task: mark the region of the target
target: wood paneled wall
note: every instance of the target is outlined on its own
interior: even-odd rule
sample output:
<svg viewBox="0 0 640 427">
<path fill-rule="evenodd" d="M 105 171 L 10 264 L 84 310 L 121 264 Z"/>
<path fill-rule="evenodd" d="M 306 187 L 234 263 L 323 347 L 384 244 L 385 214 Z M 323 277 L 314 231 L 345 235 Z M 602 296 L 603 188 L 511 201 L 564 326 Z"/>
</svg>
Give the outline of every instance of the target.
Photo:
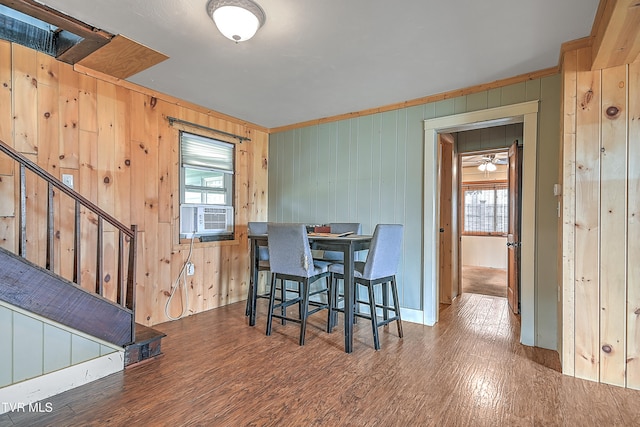
<svg viewBox="0 0 640 427">
<path fill-rule="evenodd" d="M 187 277 L 189 315 L 246 298 L 249 275 L 248 245 L 245 226 L 249 220 L 266 220 L 268 134 L 266 130 L 118 80 L 76 72 L 71 66 L 22 46 L 0 40 L 0 138 L 57 177 L 67 173 L 73 176 L 75 189 L 126 225 L 136 224 L 139 228 L 137 278 L 137 302 L 136 321 L 148 326 L 167 321 L 164 311 L 169 294 L 189 253 L 189 244 L 178 240 L 179 166 L 179 131 L 165 120 L 170 116 L 208 127 L 250 137 L 251 141 L 236 145 L 236 235 L 234 241 L 195 243 L 191 259 L 195 266 L 195 275 Z M 16 251 L 18 196 L 14 166 L 0 156 L 0 246 Z M 34 214 L 46 212 L 46 187 L 30 184 L 28 227 L 30 231 L 28 243 L 28 257 L 34 260 L 44 260 L 44 235 L 47 224 Z M 73 204 L 59 196 L 56 201 L 66 214 L 58 216 L 56 223 L 57 272 L 71 278 L 73 242 Z M 90 289 L 94 284 L 95 245 L 89 231 L 92 221 L 83 211 L 82 284 Z M 116 259 L 107 257 L 103 280 L 105 288 L 110 289 L 115 282 Z M 105 226 L 105 254 L 112 254 L 118 237 Z M 178 316 L 183 301 L 181 288 L 170 306 L 171 316 Z"/>
<path fill-rule="evenodd" d="M 638 242 L 640 231 L 640 62 L 599 70 L 591 70 L 591 49 L 587 47 L 565 53 L 563 61 L 563 125 L 562 172 L 563 188 L 562 225 L 563 337 L 562 358 L 564 373 L 594 381 L 640 389 L 640 246 Z"/>
</svg>

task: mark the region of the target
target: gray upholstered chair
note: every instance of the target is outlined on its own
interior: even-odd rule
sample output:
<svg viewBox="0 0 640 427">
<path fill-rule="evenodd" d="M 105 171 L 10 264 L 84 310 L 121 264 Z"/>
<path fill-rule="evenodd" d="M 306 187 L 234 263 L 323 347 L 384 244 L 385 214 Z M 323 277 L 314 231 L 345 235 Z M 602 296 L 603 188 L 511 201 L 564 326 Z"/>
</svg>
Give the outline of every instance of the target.
<svg viewBox="0 0 640 427">
<path fill-rule="evenodd" d="M 402 250 L 403 224 L 378 224 L 374 231 L 370 248 L 365 262 L 355 261 L 354 282 L 356 287 L 360 285 L 368 288 L 368 300 L 364 301 L 356 297 L 355 304 L 367 304 L 369 308 L 369 313 L 363 313 L 357 309 L 353 316 L 370 319 L 373 332 L 374 346 L 377 351 L 380 347 L 378 328 L 396 320 L 399 338 L 403 337 L 397 286 L 395 278 Z M 334 310 L 342 311 L 336 304 L 336 293 L 337 279 L 344 279 L 344 264 L 337 263 L 330 266 L 332 295 L 329 309 L 331 318 Z M 382 286 L 382 303 L 376 302 L 374 288 L 377 284 Z M 389 304 L 389 283 L 391 287 L 393 305 Z M 378 318 L 377 309 L 382 309 L 382 319 Z"/>
<path fill-rule="evenodd" d="M 267 246 L 260 246 L 258 249 L 258 272 L 263 271 L 270 272 L 269 257 Z M 257 288 L 257 284 L 251 283 L 248 293 L 246 308 L 246 315 L 250 315 L 250 307 L 252 303 L 251 298 L 255 299 L 260 298 L 269 298 L 269 293 L 259 294 Z M 267 222 L 248 222 L 248 235 L 258 235 L 267 234 Z M 252 286 L 256 286 L 255 292 L 253 292 Z M 253 302 L 253 308 L 257 305 Z"/>
<path fill-rule="evenodd" d="M 300 323 L 300 333 L 299 344 L 304 346 L 307 320 L 310 315 L 329 308 L 330 295 L 327 280 L 329 273 L 326 265 L 316 265 L 312 257 L 305 224 L 288 224 L 268 223 L 268 246 L 271 275 L 271 283 L 269 307 L 266 331 L 266 336 L 271 334 L 273 317 L 294 322 Z M 286 286 L 286 281 L 298 282 L 298 289 L 294 297 L 289 297 Z M 299 305 L 299 317 L 287 317 L 285 309 L 294 304 Z M 310 286 L 321 278 L 325 278 L 325 285 L 312 291 Z M 309 297 L 325 293 L 327 302 L 317 299 L 312 302 Z M 277 281 L 280 280 L 280 292 L 281 300 L 276 304 Z M 278 309 L 282 310 L 280 314 L 275 313 Z"/>
</svg>

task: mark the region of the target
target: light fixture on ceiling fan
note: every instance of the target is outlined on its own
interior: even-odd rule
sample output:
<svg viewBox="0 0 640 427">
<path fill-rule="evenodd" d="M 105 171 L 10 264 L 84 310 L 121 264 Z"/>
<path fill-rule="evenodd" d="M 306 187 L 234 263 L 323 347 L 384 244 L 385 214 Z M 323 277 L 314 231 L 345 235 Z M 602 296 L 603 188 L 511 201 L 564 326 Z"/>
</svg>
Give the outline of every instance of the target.
<svg viewBox="0 0 640 427">
<path fill-rule="evenodd" d="M 218 29 L 224 36 L 237 43 L 248 40 L 254 36 L 257 31 L 265 22 L 266 16 L 263 10 L 258 4 L 251 0 L 210 0 L 207 4 L 207 13 L 214 21 Z"/>
<path fill-rule="evenodd" d="M 479 170 L 483 172 L 491 172 L 496 171 L 497 168 L 494 162 L 496 156 L 492 155 L 491 156 L 485 157 L 484 157 L 482 162 L 478 167 Z"/>
</svg>

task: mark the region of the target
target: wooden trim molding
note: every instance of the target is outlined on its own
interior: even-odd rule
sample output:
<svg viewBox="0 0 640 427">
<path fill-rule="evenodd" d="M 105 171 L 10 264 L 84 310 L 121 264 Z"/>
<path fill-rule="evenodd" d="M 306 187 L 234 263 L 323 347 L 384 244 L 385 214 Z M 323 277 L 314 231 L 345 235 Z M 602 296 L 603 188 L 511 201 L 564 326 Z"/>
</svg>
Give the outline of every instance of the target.
<svg viewBox="0 0 640 427">
<path fill-rule="evenodd" d="M 559 66 L 548 68 L 503 79 L 464 88 L 418 98 L 411 100 L 365 110 L 333 116 L 269 129 L 269 133 L 275 133 L 316 125 L 349 119 L 420 105 L 477 93 L 488 90 L 537 79 L 554 75 L 559 73 Z"/>
<path fill-rule="evenodd" d="M 640 3 L 636 0 L 601 0 L 597 15 L 592 32 L 593 41 L 592 46 L 592 70 L 609 68 L 634 62 L 640 54 Z"/>
</svg>

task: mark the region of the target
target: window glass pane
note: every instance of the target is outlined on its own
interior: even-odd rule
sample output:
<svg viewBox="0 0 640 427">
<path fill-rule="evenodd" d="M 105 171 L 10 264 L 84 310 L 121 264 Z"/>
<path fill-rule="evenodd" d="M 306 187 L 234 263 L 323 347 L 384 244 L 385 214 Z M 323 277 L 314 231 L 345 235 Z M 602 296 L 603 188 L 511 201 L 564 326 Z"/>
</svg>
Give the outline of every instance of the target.
<svg viewBox="0 0 640 427">
<path fill-rule="evenodd" d="M 464 190 L 464 232 L 475 234 L 505 234 L 508 230 L 508 189 L 504 186 L 493 188 L 468 188 Z"/>
<path fill-rule="evenodd" d="M 188 204 L 201 204 L 202 202 L 202 192 L 185 191 L 185 198 L 184 202 Z"/>
<path fill-rule="evenodd" d="M 214 188 L 225 189 L 225 181 L 224 177 L 225 173 L 217 171 L 194 169 L 185 167 L 185 186 L 194 186 Z"/>
<path fill-rule="evenodd" d="M 227 205 L 226 200 L 226 198 L 224 194 L 214 193 L 208 193 L 204 196 L 206 197 L 206 202 L 204 202 L 208 204 Z"/>
</svg>

